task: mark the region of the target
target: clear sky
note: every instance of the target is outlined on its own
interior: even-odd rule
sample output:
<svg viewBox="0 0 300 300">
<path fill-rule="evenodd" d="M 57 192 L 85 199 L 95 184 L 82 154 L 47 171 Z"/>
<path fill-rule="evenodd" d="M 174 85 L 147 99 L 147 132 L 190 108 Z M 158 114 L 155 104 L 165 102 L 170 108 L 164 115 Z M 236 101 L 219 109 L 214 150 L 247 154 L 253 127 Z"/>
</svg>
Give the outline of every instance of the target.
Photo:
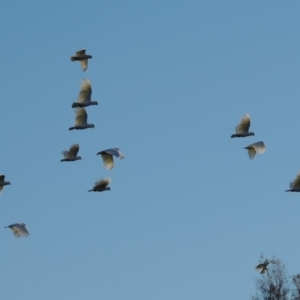
<svg viewBox="0 0 300 300">
<path fill-rule="evenodd" d="M 300 84 L 299 1 L 137 1 L 67 1 L 63 0 L 35 1 L 4 1 L 0 11 L 1 43 L 1 99 L 0 122 L 2 135 L 0 172 L 12 183 L 0 194 L 0 227 L 24 221 L 31 235 L 27 238 L 15 238 L 9 229 L 0 230 L 1 241 L 0 272 L 0 298 L 7 300 L 99 299 L 116 300 L 248 299 L 254 291 L 254 280 L 260 275 L 254 271 L 261 253 L 266 257 L 276 256 L 285 262 L 289 274 L 299 273 L 299 220 L 300 194 L 284 192 L 300 170 L 299 152 L 300 148 L 299 130 Z M 89 120 L 96 128 L 79 131 L 69 131 L 76 118 L 70 104 L 76 101 L 82 78 L 90 78 L 94 98 L 100 105 L 87 108 Z M 115 168 L 107 172 L 96 152 L 118 146 L 125 156 L 125 160 L 115 160 Z M 255 136 L 239 139 L 230 138 L 244 113 L 250 113 Z M 61 152 L 74 143 L 79 143 L 82 160 L 71 163 L 61 163 Z M 85 74 L 78 63 L 70 61 L 70 56 L 84 47 L 93 57 Z M 266 153 L 250 161 L 243 147 L 261 140 L 267 144 Z M 97 179 L 111 177 L 111 191 L 100 193 L 87 193 Z"/>
</svg>

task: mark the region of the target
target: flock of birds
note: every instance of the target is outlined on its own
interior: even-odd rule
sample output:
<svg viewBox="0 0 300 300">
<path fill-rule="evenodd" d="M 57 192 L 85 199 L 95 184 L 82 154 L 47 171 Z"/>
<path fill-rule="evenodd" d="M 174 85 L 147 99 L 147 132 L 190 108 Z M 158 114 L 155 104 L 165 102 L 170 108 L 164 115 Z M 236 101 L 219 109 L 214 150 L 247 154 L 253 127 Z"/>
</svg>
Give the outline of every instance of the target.
<svg viewBox="0 0 300 300">
<path fill-rule="evenodd" d="M 249 114 L 245 114 L 238 125 L 236 127 L 236 133 L 231 135 L 231 138 L 240 137 L 245 137 L 252 136 L 256 135 L 252 132 L 249 132 L 251 121 L 250 116 Z M 249 158 L 253 160 L 256 156 L 256 154 L 263 154 L 266 150 L 266 146 L 264 142 L 260 141 L 249 145 L 243 148 L 248 150 L 248 154 Z M 286 192 L 300 192 L 300 173 L 298 173 L 295 179 L 290 182 L 290 189 L 286 190 Z"/>
<path fill-rule="evenodd" d="M 251 121 L 250 116 L 249 114 L 245 114 L 240 121 L 240 122 L 236 127 L 236 133 L 231 135 L 231 138 L 242 137 L 255 136 L 254 132 L 249 132 Z M 249 145 L 243 148 L 248 150 L 248 155 L 251 160 L 255 159 L 257 153 L 258 154 L 263 154 L 266 150 L 266 146 L 264 142 L 260 141 Z M 300 192 L 300 173 L 298 173 L 295 179 L 290 182 L 290 189 L 286 190 L 286 192 Z M 273 263 L 267 259 L 266 258 L 265 262 L 261 263 L 257 266 L 256 266 L 255 270 L 261 270 L 260 274 L 263 274 L 268 270 L 267 267 L 270 262 Z"/>
<path fill-rule="evenodd" d="M 88 124 L 88 114 L 84 108 L 93 105 L 98 105 L 98 101 L 92 101 L 92 88 L 89 79 L 83 79 L 81 83 L 80 91 L 76 102 L 72 103 L 72 108 L 75 108 L 75 125 L 69 128 L 69 130 L 81 130 L 95 127 L 95 124 Z M 114 166 L 114 156 L 120 159 L 125 159 L 119 148 L 111 148 L 109 149 L 103 150 L 97 153 L 97 155 L 101 155 L 104 166 L 107 170 L 111 170 Z M 83 159 L 78 155 L 79 149 L 79 144 L 75 144 L 70 146 L 69 150 L 61 151 L 64 157 L 60 162 L 72 162 Z M 85 49 L 78 51 L 71 57 L 71 61 L 79 61 L 84 72 L 88 69 L 88 60 L 92 58 L 92 56 L 87 54 Z M 88 192 L 99 192 L 108 191 L 112 188 L 108 186 L 111 182 L 111 178 L 103 178 L 97 181 L 96 181 L 92 189 L 88 190 Z M 15 223 L 3 228 L 10 228 L 15 236 L 18 237 L 22 236 L 27 237 L 29 233 L 24 223 Z M 10 185 L 10 181 L 5 181 L 5 175 L 0 175 L 0 193 L 1 193 L 5 185 Z"/>
<path fill-rule="evenodd" d="M 72 108 L 75 108 L 76 119 L 75 120 L 75 125 L 69 128 L 69 130 L 81 130 L 95 127 L 95 124 L 88 124 L 88 115 L 85 108 L 86 107 L 94 105 L 98 105 L 98 101 L 92 101 L 92 87 L 89 79 L 82 79 L 81 86 L 77 101 L 72 104 Z M 104 166 L 107 170 L 111 170 L 114 166 L 114 156 L 121 159 L 125 158 L 119 148 L 111 148 L 98 152 L 97 155 L 101 155 Z M 236 127 L 236 133 L 231 135 L 231 138 L 254 136 L 254 132 L 249 132 L 251 121 L 249 114 L 245 114 L 238 125 Z M 60 162 L 73 162 L 77 160 L 82 160 L 81 156 L 78 156 L 79 148 L 79 144 L 73 144 L 69 149 L 62 152 L 64 157 Z M 253 143 L 243 148 L 248 150 L 248 155 L 251 160 L 255 159 L 256 154 L 263 154 L 267 148 L 263 141 L 258 141 L 260 142 Z M 84 72 L 88 69 L 88 60 L 92 58 L 92 56 L 87 54 L 85 49 L 77 51 L 74 56 L 71 56 L 71 62 L 79 61 Z M 3 228 L 10 228 L 16 237 L 25 236 L 26 238 L 29 234 L 25 223 L 15 223 Z M 111 178 L 103 178 L 94 183 L 94 187 L 87 192 L 101 192 L 110 190 L 109 184 L 111 183 Z M 298 173 L 295 179 L 290 182 L 290 189 L 286 190 L 286 192 L 300 192 L 300 173 Z M 1 193 L 5 185 L 10 185 L 10 181 L 5 181 L 5 175 L 0 175 L 0 193 Z M 268 260 L 263 263 L 258 265 L 256 269 L 262 269 L 261 273 L 263 274 L 267 270 Z"/>
</svg>

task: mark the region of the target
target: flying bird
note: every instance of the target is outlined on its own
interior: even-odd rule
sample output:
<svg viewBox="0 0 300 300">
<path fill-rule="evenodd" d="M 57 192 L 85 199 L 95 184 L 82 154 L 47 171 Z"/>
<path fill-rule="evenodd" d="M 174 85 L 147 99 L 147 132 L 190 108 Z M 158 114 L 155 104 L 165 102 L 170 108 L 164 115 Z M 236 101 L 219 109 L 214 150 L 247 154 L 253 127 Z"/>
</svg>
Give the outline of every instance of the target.
<svg viewBox="0 0 300 300">
<path fill-rule="evenodd" d="M 248 155 L 251 160 L 255 159 L 257 153 L 262 154 L 266 151 L 266 146 L 263 141 L 260 141 L 247 146 L 242 149 L 247 149 L 248 151 Z"/>
<path fill-rule="evenodd" d="M 241 120 L 239 124 L 239 125 L 236 126 L 236 134 L 232 134 L 231 137 L 231 138 L 240 137 L 245 137 L 255 135 L 253 132 L 249 132 L 250 124 L 251 123 L 250 116 L 249 114 L 245 114 Z"/>
<path fill-rule="evenodd" d="M 285 191 L 286 192 L 300 192 L 300 173 L 298 173 L 296 177 L 293 181 L 290 182 L 290 189 Z"/>
<path fill-rule="evenodd" d="M 5 185 L 11 185 L 9 181 L 5 181 L 5 175 L 0 175 L 0 193 L 1 193 Z"/>
<path fill-rule="evenodd" d="M 121 152 L 119 148 L 112 148 L 110 149 L 104 150 L 100 152 L 97 153 L 97 155 L 101 155 L 101 156 L 103 160 L 104 167 L 108 170 L 112 169 L 114 167 L 114 163 L 113 156 L 115 156 L 121 159 L 123 159 L 125 158 L 123 154 Z"/>
<path fill-rule="evenodd" d="M 71 56 L 71 61 L 80 61 L 81 67 L 83 71 L 86 71 L 88 67 L 88 59 L 90 59 L 93 57 L 90 55 L 88 55 L 84 52 L 86 52 L 86 49 L 82 49 L 82 50 L 77 51 L 74 56 Z"/>
<path fill-rule="evenodd" d="M 94 124 L 88 124 L 87 121 L 88 116 L 85 109 L 83 108 L 79 108 L 75 110 L 76 118 L 75 122 L 75 126 L 69 128 L 69 130 L 75 130 L 73 129 L 80 130 L 89 128 L 93 128 L 95 127 Z"/>
<path fill-rule="evenodd" d="M 72 107 L 72 108 L 81 107 L 86 107 L 92 105 L 98 105 L 98 103 L 97 101 L 93 101 L 91 100 L 92 90 L 91 84 L 89 80 L 90 79 L 83 79 L 81 82 L 81 88 L 78 97 L 77 102 L 73 102 Z"/>
<path fill-rule="evenodd" d="M 94 191 L 95 192 L 101 192 L 109 190 L 111 190 L 111 188 L 106 186 L 109 184 L 110 184 L 111 180 L 110 178 L 104 178 L 102 179 L 97 181 L 94 186 L 93 189 L 89 190 L 88 192 Z"/>
<path fill-rule="evenodd" d="M 23 236 L 27 237 L 29 234 L 29 233 L 26 228 L 26 224 L 22 223 L 15 223 L 17 224 L 13 224 L 5 227 L 3 228 L 10 228 L 13 232 L 13 234 L 17 237 Z"/>
<path fill-rule="evenodd" d="M 269 263 L 268 259 L 266 259 L 264 263 L 260 263 L 260 264 L 256 266 L 255 270 L 259 271 L 260 270 L 261 270 L 260 274 L 263 274 L 268 270 L 267 267 Z"/>
<path fill-rule="evenodd" d="M 69 151 L 62 151 L 62 155 L 63 154 L 65 158 L 60 160 L 62 161 L 60 162 L 69 161 L 74 161 L 83 159 L 80 157 L 82 156 L 77 156 L 79 149 L 79 145 L 77 144 L 75 144 L 70 147 Z"/>
</svg>

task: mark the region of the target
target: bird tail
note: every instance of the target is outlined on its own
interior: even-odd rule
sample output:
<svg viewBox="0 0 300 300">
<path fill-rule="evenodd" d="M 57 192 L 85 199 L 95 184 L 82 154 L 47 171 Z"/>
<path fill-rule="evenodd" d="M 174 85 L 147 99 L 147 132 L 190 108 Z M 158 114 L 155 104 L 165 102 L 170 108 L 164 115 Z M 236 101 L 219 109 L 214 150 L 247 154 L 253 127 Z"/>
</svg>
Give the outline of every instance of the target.
<svg viewBox="0 0 300 300">
<path fill-rule="evenodd" d="M 290 192 L 292 190 L 285 190 L 285 192 Z"/>
<path fill-rule="evenodd" d="M 92 192 L 94 190 L 88 190 L 88 192 Z"/>
<path fill-rule="evenodd" d="M 71 61 L 73 61 L 77 60 L 75 56 L 72 56 L 71 59 Z"/>
<path fill-rule="evenodd" d="M 69 130 L 74 130 L 76 128 L 74 127 L 70 127 Z"/>
</svg>

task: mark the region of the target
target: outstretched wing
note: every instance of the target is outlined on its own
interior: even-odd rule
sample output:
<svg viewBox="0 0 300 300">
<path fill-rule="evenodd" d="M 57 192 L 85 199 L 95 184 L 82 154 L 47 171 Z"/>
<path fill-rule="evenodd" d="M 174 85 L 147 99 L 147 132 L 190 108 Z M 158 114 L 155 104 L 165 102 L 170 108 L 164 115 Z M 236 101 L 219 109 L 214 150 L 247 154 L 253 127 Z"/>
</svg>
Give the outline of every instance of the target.
<svg viewBox="0 0 300 300">
<path fill-rule="evenodd" d="M 264 153 L 266 149 L 266 144 L 265 146 L 264 142 L 260 141 L 252 144 L 246 147 L 245 147 L 248 151 L 248 155 L 251 160 L 255 159 L 257 153 L 262 154 Z"/>
<path fill-rule="evenodd" d="M 20 223 L 15 223 L 17 224 L 12 224 L 8 226 L 4 227 L 6 228 L 10 228 L 15 236 L 18 237 L 23 236 L 27 237 L 29 234 L 29 233 L 26 228 L 25 225 L 26 224 Z"/>
<path fill-rule="evenodd" d="M 254 147 L 250 146 L 249 145 L 247 149 L 248 151 L 248 155 L 251 160 L 255 159 L 256 155 L 256 151 Z"/>
<path fill-rule="evenodd" d="M 80 60 L 81 67 L 84 72 L 87 70 L 88 66 L 88 59 L 83 59 L 85 60 Z"/>
<path fill-rule="evenodd" d="M 81 55 L 85 55 L 86 49 L 83 49 L 78 51 L 77 50 L 76 55 L 80 56 Z"/>
<path fill-rule="evenodd" d="M 94 187 L 100 188 L 104 188 L 111 182 L 111 178 L 104 178 L 100 179 L 100 180 L 96 182 Z"/>
<path fill-rule="evenodd" d="M 92 91 L 91 84 L 89 80 L 90 79 L 83 79 L 81 82 L 81 89 L 78 98 L 78 102 L 82 103 L 85 102 L 90 102 L 91 100 Z"/>
<path fill-rule="evenodd" d="M 255 267 L 255 270 L 260 270 L 264 268 L 265 267 L 263 263 L 260 264 Z"/>
<path fill-rule="evenodd" d="M 103 151 L 100 153 L 103 160 L 104 167 L 108 170 L 112 169 L 114 166 L 114 164 L 113 155 L 106 152 L 107 151 Z"/>
<path fill-rule="evenodd" d="M 293 189 L 300 189 L 300 173 L 298 173 L 296 177 L 290 184 L 290 188 Z"/>
<path fill-rule="evenodd" d="M 77 156 L 77 154 L 79 150 L 79 144 L 75 144 L 71 146 L 68 152 L 68 157 L 71 158 L 76 158 Z"/>
<path fill-rule="evenodd" d="M 112 148 L 110 149 L 105 150 L 102 152 L 105 152 L 115 156 L 121 159 L 124 159 L 125 158 L 123 154 L 121 152 L 119 148 Z"/>
<path fill-rule="evenodd" d="M 65 150 L 61 152 L 66 159 L 67 157 L 69 152 Z"/>
<path fill-rule="evenodd" d="M 245 114 L 241 120 L 239 124 L 239 125 L 236 126 L 236 133 L 238 134 L 248 132 L 250 127 L 251 119 L 250 121 L 250 116 L 249 114 Z"/>
<path fill-rule="evenodd" d="M 264 142 L 262 141 L 254 143 L 252 145 L 255 149 L 257 153 L 262 154 L 266 151 L 266 146 Z"/>
<path fill-rule="evenodd" d="M 76 125 L 82 125 L 87 124 L 87 117 L 88 117 L 85 109 L 84 108 L 80 108 L 76 110 Z"/>
<path fill-rule="evenodd" d="M 16 236 L 19 237 L 19 236 L 23 236 L 27 237 L 29 234 L 29 233 L 24 225 L 19 224 L 15 224 L 13 227 L 13 231 Z"/>
<path fill-rule="evenodd" d="M 268 270 L 267 267 L 264 267 L 260 273 L 261 274 L 263 274 Z"/>
<path fill-rule="evenodd" d="M 2 185 L 5 181 L 5 175 L 0 175 L 0 194 L 1 194 L 4 187 L 5 186 L 1 185 L 2 182 Z"/>
</svg>

